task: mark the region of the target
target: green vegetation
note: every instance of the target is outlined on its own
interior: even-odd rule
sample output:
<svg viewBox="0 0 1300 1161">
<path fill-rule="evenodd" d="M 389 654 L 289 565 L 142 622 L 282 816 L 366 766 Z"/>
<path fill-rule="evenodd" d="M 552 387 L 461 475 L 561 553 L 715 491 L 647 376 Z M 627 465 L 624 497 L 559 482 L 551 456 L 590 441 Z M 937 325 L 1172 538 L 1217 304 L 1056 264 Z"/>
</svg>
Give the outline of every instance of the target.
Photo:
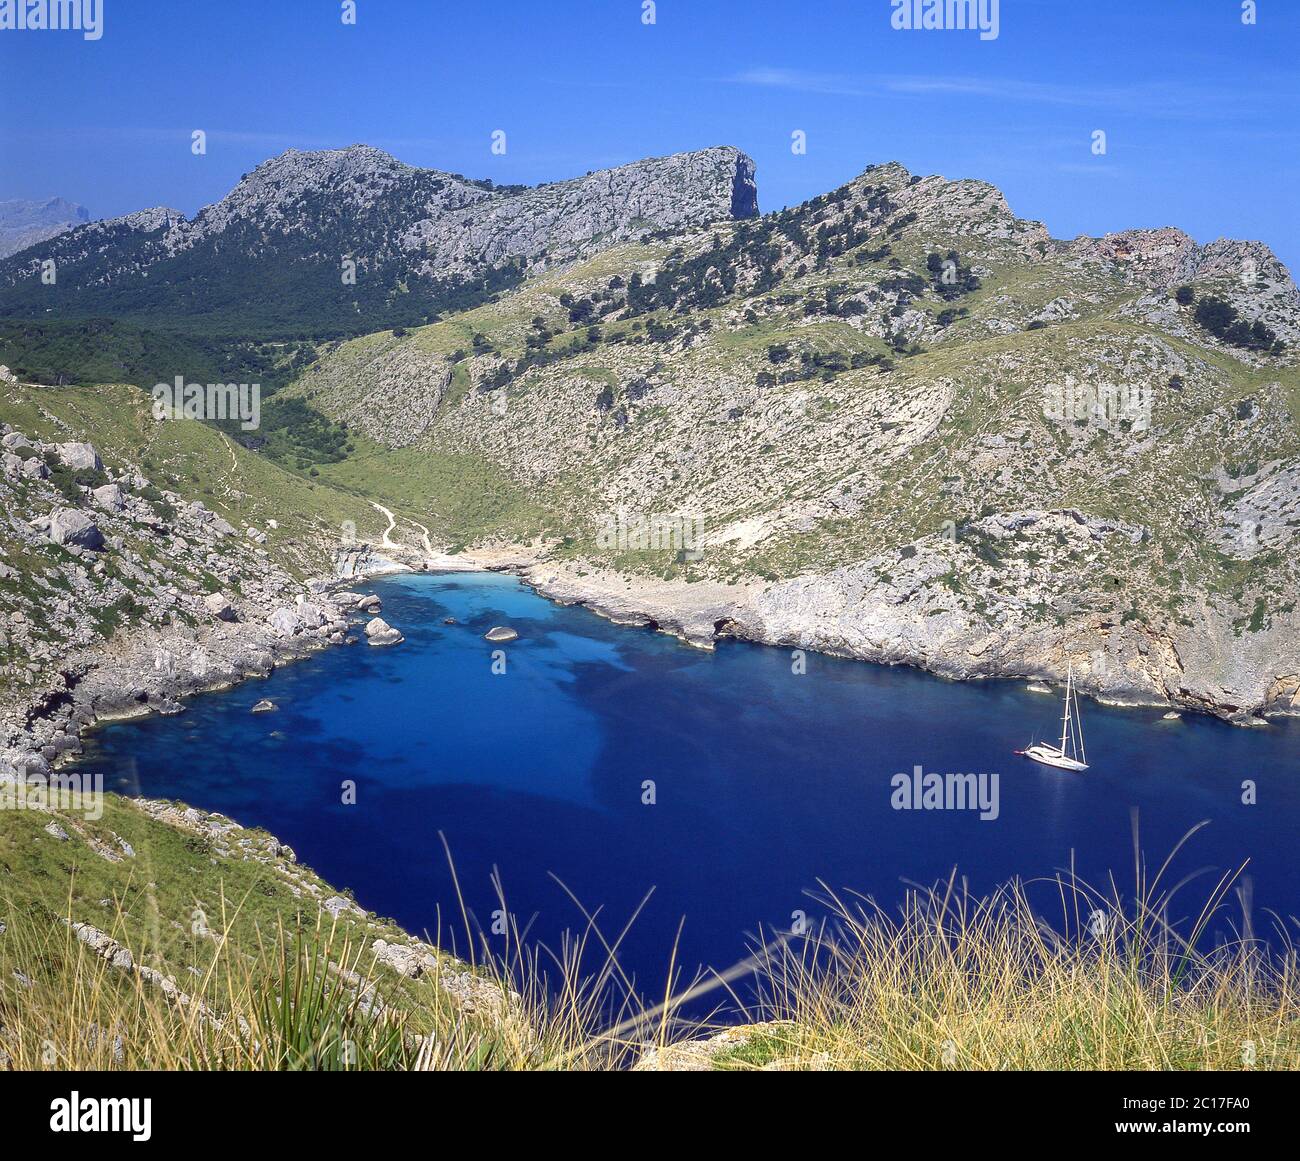
<svg viewBox="0 0 1300 1161">
<path fill-rule="evenodd" d="M 1210 333 L 1230 344 L 1245 349 L 1277 354 L 1281 354 L 1285 347 L 1272 330 L 1259 320 L 1249 323 L 1239 317 L 1236 308 L 1221 298 L 1206 296 L 1197 303 L 1194 317 L 1197 323 Z"/>
<path fill-rule="evenodd" d="M 371 506 L 355 496 L 304 478 L 247 449 L 209 425 L 191 420 L 154 420 L 149 398 L 131 386 L 110 386 L 49 388 L 8 388 L 0 397 L 0 419 L 29 436 L 52 442 L 67 440 L 71 431 L 93 441 L 105 462 L 117 466 L 137 464 L 151 482 L 140 494 L 154 502 L 161 518 L 168 518 L 167 505 L 160 488 L 198 499 L 238 528 L 276 520 L 280 528 L 266 546 L 295 576 L 315 576 L 324 568 L 345 524 L 377 532 L 385 525 Z M 71 499 L 73 483 L 99 484 L 105 479 L 94 472 L 73 473 L 57 464 L 51 465 L 51 477 Z"/>
<path fill-rule="evenodd" d="M 158 383 L 172 385 L 179 374 L 186 383 L 258 383 L 262 394 L 261 425 L 255 433 L 244 432 L 237 420 L 215 421 L 213 426 L 257 448 L 280 464 L 304 469 L 321 462 L 331 462 L 346 454 L 347 431 L 300 400 L 276 399 L 274 395 L 319 358 L 315 346 L 307 342 L 259 342 L 153 330 L 118 321 L 94 319 L 77 321 L 27 322 L 12 320 L 0 323 L 0 362 L 8 366 L 21 381 L 56 386 L 102 383 L 129 383 L 148 393 Z"/>
<path fill-rule="evenodd" d="M 491 961 L 478 969 L 426 947 L 434 966 L 413 979 L 378 961 L 374 940 L 408 945 L 401 930 L 337 895 L 334 918 L 320 906 L 333 891 L 263 832 L 243 830 L 216 815 L 190 823 L 177 808 L 167 817 L 109 793 L 99 820 L 86 821 L 80 796 L 51 810 L 0 810 L 0 863 L 5 873 L 0 895 L 0 1066 L 21 1069 L 172 1069 L 353 1070 L 581 1067 L 588 1058 L 618 1061 L 620 1046 L 592 1040 L 596 993 L 575 981 L 573 992 L 559 999 L 544 990 L 545 980 L 535 965 Z M 531 981 L 519 995 L 515 979 Z"/>
</svg>

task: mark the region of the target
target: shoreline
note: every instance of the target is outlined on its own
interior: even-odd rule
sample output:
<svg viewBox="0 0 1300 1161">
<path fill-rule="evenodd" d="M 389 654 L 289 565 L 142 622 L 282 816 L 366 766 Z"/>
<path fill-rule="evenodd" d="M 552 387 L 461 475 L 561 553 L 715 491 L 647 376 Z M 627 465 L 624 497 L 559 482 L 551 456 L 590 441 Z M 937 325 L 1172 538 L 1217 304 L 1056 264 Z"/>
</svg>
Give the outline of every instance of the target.
<svg viewBox="0 0 1300 1161">
<path fill-rule="evenodd" d="M 905 633 L 881 645 L 851 642 L 831 620 L 779 608 L 773 593 L 802 583 L 798 580 L 768 584 L 730 585 L 713 582 L 658 581 L 586 566 L 517 558 L 483 566 L 489 571 L 509 571 L 544 598 L 566 605 L 579 605 L 616 624 L 656 629 L 697 648 L 712 649 L 718 640 L 733 639 L 778 648 L 805 650 L 832 657 L 887 666 L 904 665 L 950 681 L 1006 680 L 1064 685 L 1069 658 L 1075 657 L 1077 692 L 1102 705 L 1117 708 L 1166 709 L 1208 716 L 1241 728 L 1265 728 L 1272 720 L 1300 716 L 1300 688 L 1244 710 L 1236 704 L 1181 690 L 1174 696 L 1158 671 L 1143 671 L 1141 682 L 1128 670 L 1103 674 L 1101 679 L 1079 679 L 1080 664 L 1097 660 L 1070 639 L 1080 631 L 1067 629 L 1042 641 L 1029 641 L 1027 632 L 1010 638 L 990 661 L 970 650 L 962 657 L 960 647 L 932 652 L 912 649 Z"/>
<path fill-rule="evenodd" d="M 184 712 L 186 700 L 196 694 L 222 692 L 250 680 L 269 677 L 279 668 L 334 646 L 357 643 L 358 609 L 337 604 L 332 597 L 352 583 L 414 570 L 405 564 L 372 554 L 366 545 L 347 554 L 352 563 L 335 569 L 348 574 L 314 578 L 304 583 L 296 598 L 249 606 L 241 619 L 201 625 L 134 626 L 59 661 L 56 674 L 38 690 L 22 691 L 4 708 L 10 739 L 0 752 L 0 779 L 34 775 L 45 776 L 82 756 L 82 733 L 105 724 Z"/>
<path fill-rule="evenodd" d="M 1047 665 L 971 669 L 942 656 L 910 653 L 902 643 L 887 649 L 853 649 L 811 633 L 769 630 L 761 604 L 775 586 L 654 580 L 586 565 L 551 562 L 534 546 L 471 549 L 459 554 L 425 554 L 398 544 L 415 563 L 380 554 L 365 543 L 340 553 L 334 575 L 306 581 L 297 607 L 311 607 L 305 595 L 323 597 L 323 623 L 282 636 L 263 619 L 222 623 L 200 629 L 185 626 L 135 627 L 133 644 L 125 649 L 117 637 L 63 660 L 58 671 L 62 680 L 10 705 L 8 715 L 24 717 L 32 745 L 7 748 L 2 757 L 9 764 L 48 773 L 81 755 L 81 733 L 98 725 L 184 711 L 183 701 L 195 694 L 221 692 L 334 645 L 346 644 L 357 623 L 356 610 L 335 605 L 332 595 L 354 583 L 402 574 L 508 573 L 545 599 L 564 606 L 579 606 L 617 625 L 654 629 L 693 647 L 711 651 L 719 640 L 738 640 L 774 648 L 806 650 L 837 659 L 887 666 L 903 665 L 948 681 L 1064 682 L 1064 663 L 1057 672 Z M 1100 705 L 1124 709 L 1160 709 L 1193 712 L 1244 728 L 1264 728 L 1274 720 L 1300 716 L 1300 705 L 1265 708 L 1243 713 L 1201 699 L 1161 696 L 1152 690 L 1080 683 L 1079 692 Z M 159 652 L 168 654 L 175 668 L 158 668 Z"/>
</svg>

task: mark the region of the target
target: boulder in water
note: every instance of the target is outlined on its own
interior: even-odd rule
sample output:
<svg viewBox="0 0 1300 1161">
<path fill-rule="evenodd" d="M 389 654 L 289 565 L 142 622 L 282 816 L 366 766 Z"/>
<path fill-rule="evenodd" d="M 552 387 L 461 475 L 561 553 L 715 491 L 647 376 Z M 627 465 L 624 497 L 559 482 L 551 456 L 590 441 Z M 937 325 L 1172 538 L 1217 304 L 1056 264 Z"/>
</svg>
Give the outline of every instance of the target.
<svg viewBox="0 0 1300 1161">
<path fill-rule="evenodd" d="M 404 640 L 403 635 L 381 618 L 375 617 L 365 625 L 365 632 L 369 646 L 383 646 L 399 644 Z"/>
<path fill-rule="evenodd" d="M 516 640 L 519 636 L 517 631 L 507 626 L 494 626 L 484 635 L 486 640 L 495 643 L 503 643 Z"/>
</svg>

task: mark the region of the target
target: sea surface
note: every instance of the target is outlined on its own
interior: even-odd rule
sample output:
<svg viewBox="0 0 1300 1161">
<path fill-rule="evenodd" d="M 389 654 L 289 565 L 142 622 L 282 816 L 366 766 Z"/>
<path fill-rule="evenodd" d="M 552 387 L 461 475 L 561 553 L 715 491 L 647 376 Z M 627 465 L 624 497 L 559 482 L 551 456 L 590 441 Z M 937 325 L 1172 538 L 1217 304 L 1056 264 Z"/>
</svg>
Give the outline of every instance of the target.
<svg viewBox="0 0 1300 1161">
<path fill-rule="evenodd" d="M 191 699 L 183 715 L 109 725 L 91 736 L 83 768 L 104 772 L 108 789 L 187 802 L 272 831 L 331 883 L 351 888 L 361 906 L 463 948 L 462 895 L 475 924 L 490 932 L 500 885 L 509 911 L 532 942 L 554 949 L 592 913 L 611 939 L 639 912 L 620 949 L 620 962 L 649 993 L 662 992 L 674 946 L 679 967 L 727 969 L 764 935 L 825 917 L 824 888 L 859 893 L 892 910 L 911 884 L 929 886 L 956 871 L 977 892 L 1014 878 L 1047 878 L 1073 863 L 1084 878 L 1130 892 L 1134 882 L 1134 816 L 1151 875 L 1190 827 L 1209 819 L 1174 862 L 1165 881 L 1204 871 L 1181 891 L 1172 917 L 1194 916 L 1221 871 L 1246 865 L 1255 930 L 1262 936 L 1300 911 L 1300 721 L 1247 731 L 1197 716 L 1166 723 L 1159 712 L 1081 705 L 1090 770 L 1073 775 L 1034 765 L 1012 752 L 1059 729 L 1060 701 L 1013 682 L 949 683 L 919 672 L 807 655 L 803 673 L 789 650 L 725 641 L 712 653 L 544 600 L 507 575 L 394 576 L 373 584 L 405 644 L 334 648 L 233 689 Z M 983 774 L 986 795 L 996 786 L 996 819 L 969 809 L 898 809 L 895 775 L 924 772 Z M 516 627 L 520 640 L 499 647 L 482 639 L 498 623 Z M 1242 922 L 1235 902 L 1213 925 L 1222 938 Z M 1041 883 L 1031 887 L 1051 917 L 1055 891 Z M 251 714 L 261 698 L 273 699 L 279 712 Z"/>
</svg>

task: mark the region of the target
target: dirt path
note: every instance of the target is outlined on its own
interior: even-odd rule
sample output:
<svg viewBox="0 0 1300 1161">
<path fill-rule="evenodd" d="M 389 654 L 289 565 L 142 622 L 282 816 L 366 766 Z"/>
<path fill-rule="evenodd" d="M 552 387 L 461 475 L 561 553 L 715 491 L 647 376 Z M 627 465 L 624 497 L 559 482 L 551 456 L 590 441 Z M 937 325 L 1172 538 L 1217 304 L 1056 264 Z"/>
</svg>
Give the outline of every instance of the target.
<svg viewBox="0 0 1300 1161">
<path fill-rule="evenodd" d="M 380 504 L 371 501 L 372 506 L 387 518 L 388 524 L 382 535 L 381 546 L 385 548 L 405 550 L 406 546 L 392 540 L 390 534 L 396 526 L 396 519 L 392 511 Z"/>
</svg>

